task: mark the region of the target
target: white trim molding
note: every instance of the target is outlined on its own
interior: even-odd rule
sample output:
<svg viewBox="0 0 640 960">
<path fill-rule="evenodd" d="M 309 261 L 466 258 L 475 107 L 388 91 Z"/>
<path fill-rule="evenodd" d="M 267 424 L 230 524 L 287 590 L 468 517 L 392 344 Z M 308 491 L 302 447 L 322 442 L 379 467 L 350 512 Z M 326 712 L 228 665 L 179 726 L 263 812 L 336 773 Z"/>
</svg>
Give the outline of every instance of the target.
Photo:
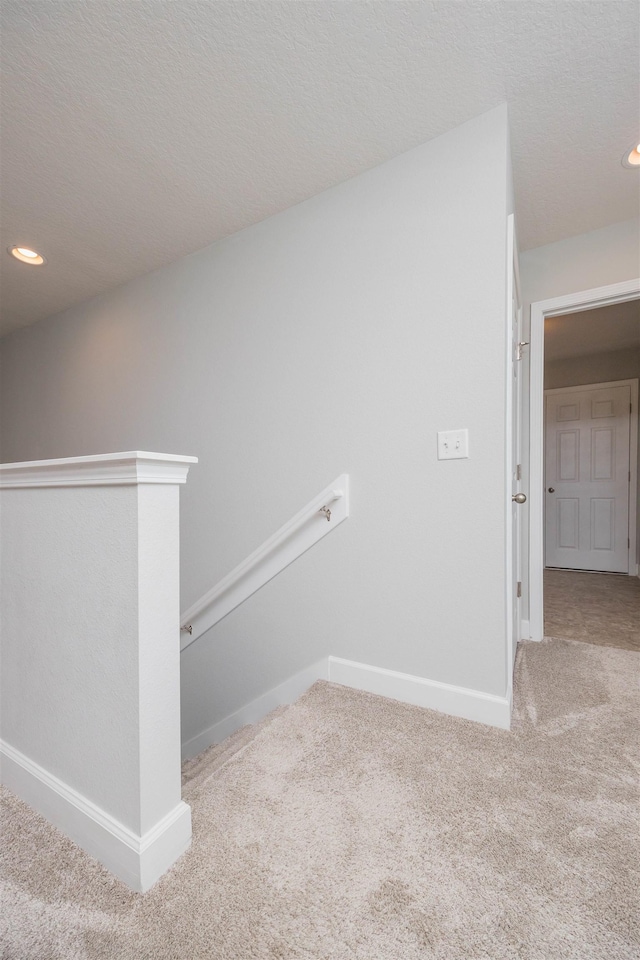
<svg viewBox="0 0 640 960">
<path fill-rule="evenodd" d="M 0 741 L 0 755 L 2 759 L 2 782 L 126 884 L 137 892 L 146 892 L 188 848 L 191 841 L 191 809 L 182 800 L 150 830 L 140 837 L 71 787 L 8 744 Z"/>
<path fill-rule="evenodd" d="M 243 726 L 257 723 L 278 706 L 290 704 L 303 695 L 317 680 L 325 680 L 392 699 L 504 729 L 510 729 L 511 697 L 509 693 L 502 697 L 369 665 L 330 656 L 316 662 L 255 699 L 200 733 L 185 741 L 182 750 L 183 760 L 191 759 L 212 745 L 221 742 Z"/>
<path fill-rule="evenodd" d="M 102 455 L 0 464 L 0 488 L 16 488 L 62 486 L 126 485 L 146 483 L 182 484 L 186 482 L 190 464 L 198 462 L 198 458 L 141 451 L 130 451 Z"/>
<path fill-rule="evenodd" d="M 547 316 L 582 312 L 596 308 L 640 298 L 640 277 L 634 279 L 531 303 L 530 353 L 530 465 L 529 488 L 529 616 L 531 640 L 541 641 L 544 633 L 543 595 L 544 545 L 544 349 L 544 321 Z"/>
<path fill-rule="evenodd" d="M 184 649 L 205 633 L 327 534 L 331 532 L 349 516 L 349 476 L 344 473 L 320 493 L 274 534 L 208 592 L 181 615 L 181 648 Z"/>
<path fill-rule="evenodd" d="M 519 477 L 516 482 L 516 466 L 521 463 L 522 354 L 522 306 L 518 251 L 514 213 L 507 217 L 507 239 L 505 329 L 505 479 L 504 497 L 505 511 L 505 572 L 504 585 L 505 607 L 506 665 L 509 692 L 513 686 L 513 672 L 521 627 L 522 601 L 515 585 L 521 578 L 522 560 L 521 556 L 522 524 L 520 507 L 514 508 L 513 495 L 521 492 Z M 516 329 L 514 340 L 514 304 Z"/>
<path fill-rule="evenodd" d="M 210 746 L 221 742 L 243 726 L 257 723 L 279 706 L 291 704 L 309 689 L 317 680 L 329 680 L 329 658 L 324 658 L 299 672 L 274 688 L 268 691 L 197 735 L 184 742 L 182 750 L 182 760 L 192 759 Z"/>
<path fill-rule="evenodd" d="M 329 660 L 329 680 L 333 682 L 407 703 L 504 729 L 510 729 L 511 711 L 511 699 L 508 693 L 503 697 L 398 672 L 342 659 L 331 656 Z"/>
</svg>

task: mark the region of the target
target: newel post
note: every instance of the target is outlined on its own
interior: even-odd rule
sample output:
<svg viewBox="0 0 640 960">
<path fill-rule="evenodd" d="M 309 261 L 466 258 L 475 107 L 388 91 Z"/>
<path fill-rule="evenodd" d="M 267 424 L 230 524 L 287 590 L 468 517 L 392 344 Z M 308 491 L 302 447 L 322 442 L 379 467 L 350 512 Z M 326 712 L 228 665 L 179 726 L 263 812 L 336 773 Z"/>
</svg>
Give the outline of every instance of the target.
<svg viewBox="0 0 640 960">
<path fill-rule="evenodd" d="M 0 465 L 2 701 L 2 781 L 136 891 L 146 891 L 190 845 L 191 809 L 182 802 L 180 785 L 179 490 L 196 458 L 137 452 Z"/>
</svg>

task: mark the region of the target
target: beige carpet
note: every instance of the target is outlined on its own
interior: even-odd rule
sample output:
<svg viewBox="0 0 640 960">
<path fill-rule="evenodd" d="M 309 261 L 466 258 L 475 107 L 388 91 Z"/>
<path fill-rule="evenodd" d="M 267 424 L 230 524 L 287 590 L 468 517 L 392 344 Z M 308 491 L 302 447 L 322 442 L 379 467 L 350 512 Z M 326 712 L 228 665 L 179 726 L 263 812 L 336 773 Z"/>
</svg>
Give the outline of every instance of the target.
<svg viewBox="0 0 640 960">
<path fill-rule="evenodd" d="M 194 838 L 192 849 L 145 895 L 133 894 L 5 790 L 3 797 L 4 841 L 3 960 L 402 960 L 635 960 L 639 957 L 638 894 L 637 690 L 639 657 L 636 653 L 565 641 L 522 644 L 517 661 L 517 702 L 513 732 L 507 733 L 322 682 L 256 731 L 248 729 L 186 767 L 185 798 L 193 808 Z"/>
<path fill-rule="evenodd" d="M 545 635 L 634 650 L 640 653 L 640 578 L 627 576 L 552 569 L 546 569 L 544 575 Z"/>
</svg>

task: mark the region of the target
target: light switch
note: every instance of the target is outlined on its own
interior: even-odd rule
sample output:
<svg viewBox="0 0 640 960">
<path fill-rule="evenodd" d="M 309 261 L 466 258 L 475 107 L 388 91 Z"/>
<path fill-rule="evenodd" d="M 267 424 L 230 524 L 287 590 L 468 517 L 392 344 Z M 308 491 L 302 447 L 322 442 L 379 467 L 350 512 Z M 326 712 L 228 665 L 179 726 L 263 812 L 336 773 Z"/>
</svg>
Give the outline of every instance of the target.
<svg viewBox="0 0 640 960">
<path fill-rule="evenodd" d="M 438 443 L 438 459 L 442 460 L 449 459 L 469 458 L 469 450 L 468 429 L 459 429 L 457 430 L 441 431 L 437 433 Z"/>
</svg>

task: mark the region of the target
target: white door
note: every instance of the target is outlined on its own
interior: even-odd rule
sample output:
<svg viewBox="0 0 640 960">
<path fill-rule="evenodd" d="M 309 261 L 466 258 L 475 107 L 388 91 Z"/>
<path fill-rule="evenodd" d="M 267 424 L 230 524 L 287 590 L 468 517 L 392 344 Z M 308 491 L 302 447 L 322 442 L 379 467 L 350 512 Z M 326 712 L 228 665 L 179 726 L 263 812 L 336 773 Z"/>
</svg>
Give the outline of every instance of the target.
<svg viewBox="0 0 640 960">
<path fill-rule="evenodd" d="M 629 507 L 631 390 L 630 385 L 596 384 L 582 387 L 546 391 L 546 435 L 545 500 L 546 566 L 564 568 L 627 573 L 629 568 Z"/>
<path fill-rule="evenodd" d="M 508 223 L 507 345 L 507 375 L 510 386 L 507 391 L 507 567 L 507 630 L 508 636 L 507 667 L 510 686 L 518 641 L 522 638 L 521 619 L 521 548 L 522 506 L 515 498 L 527 500 L 520 490 L 521 467 L 520 434 L 521 400 L 521 361 L 524 344 L 521 343 L 522 315 L 520 300 L 517 249 L 515 241 L 513 216 L 509 216 Z"/>
</svg>

